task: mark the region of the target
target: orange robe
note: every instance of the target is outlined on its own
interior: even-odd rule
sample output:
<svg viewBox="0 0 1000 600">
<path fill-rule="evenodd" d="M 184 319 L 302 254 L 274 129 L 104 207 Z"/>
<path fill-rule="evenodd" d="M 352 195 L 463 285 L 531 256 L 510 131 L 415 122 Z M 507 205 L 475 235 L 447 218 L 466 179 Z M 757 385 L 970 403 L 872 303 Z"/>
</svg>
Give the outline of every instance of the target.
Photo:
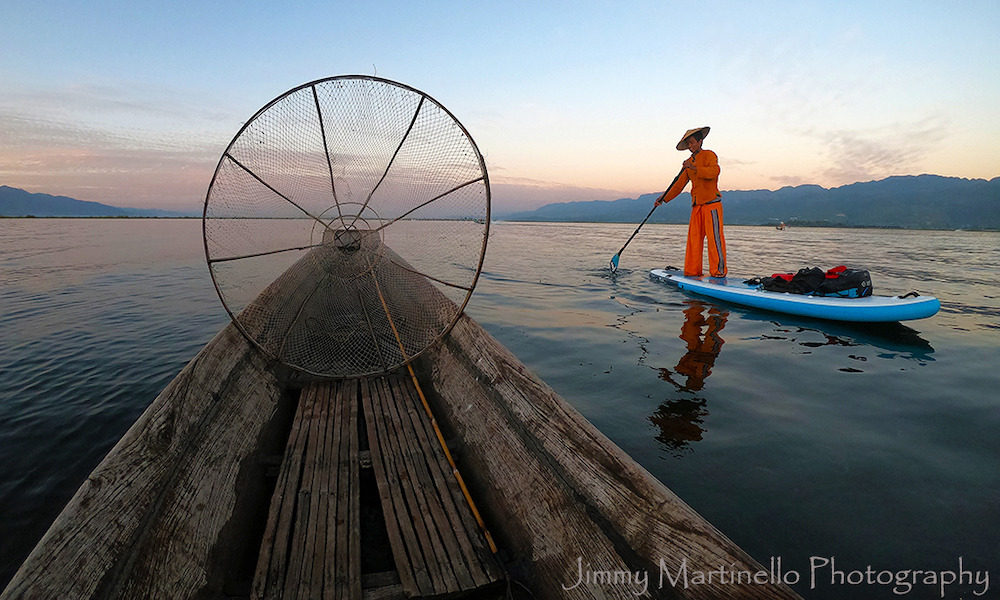
<svg viewBox="0 0 1000 600">
<path fill-rule="evenodd" d="M 692 209 L 689 225 L 684 267 L 684 275 L 689 276 L 702 276 L 703 250 L 706 237 L 708 241 L 709 265 L 710 276 L 723 278 L 727 273 L 725 242 L 723 228 L 723 212 L 720 193 L 718 189 L 718 178 L 721 170 L 718 163 L 718 156 L 712 151 L 703 149 L 694 156 L 694 168 L 685 169 L 674 185 L 661 196 L 662 203 L 668 202 L 678 196 L 690 181 L 691 185 Z"/>
</svg>

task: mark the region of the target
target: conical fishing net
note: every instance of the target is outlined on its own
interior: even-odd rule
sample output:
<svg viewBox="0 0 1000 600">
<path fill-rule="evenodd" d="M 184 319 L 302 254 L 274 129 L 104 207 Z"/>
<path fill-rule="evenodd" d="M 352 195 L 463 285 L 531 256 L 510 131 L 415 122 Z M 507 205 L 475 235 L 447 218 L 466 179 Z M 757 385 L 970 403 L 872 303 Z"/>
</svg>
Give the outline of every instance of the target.
<svg viewBox="0 0 1000 600">
<path fill-rule="evenodd" d="M 350 377 L 389 371 L 412 359 L 448 332 L 461 314 L 478 280 L 487 243 L 490 211 L 490 189 L 484 161 L 466 129 L 442 106 L 424 93 L 388 80 L 362 76 L 343 76 L 313 82 L 292 90 L 272 101 L 247 122 L 222 155 L 205 201 L 203 228 L 207 261 L 220 298 L 239 329 L 269 355 L 294 368 L 322 377 Z"/>
</svg>

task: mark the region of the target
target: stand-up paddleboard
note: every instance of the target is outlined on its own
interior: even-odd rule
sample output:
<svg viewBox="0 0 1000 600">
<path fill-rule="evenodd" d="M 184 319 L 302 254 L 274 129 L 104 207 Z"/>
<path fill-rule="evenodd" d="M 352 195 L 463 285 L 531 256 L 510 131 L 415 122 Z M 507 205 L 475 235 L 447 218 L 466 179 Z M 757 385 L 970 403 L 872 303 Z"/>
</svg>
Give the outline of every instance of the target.
<svg viewBox="0 0 1000 600">
<path fill-rule="evenodd" d="M 870 296 L 862 298 L 841 298 L 766 291 L 757 286 L 747 284 L 740 278 L 686 277 L 679 271 L 655 269 L 650 272 L 651 279 L 672 284 L 685 291 L 733 303 L 776 312 L 823 319 L 854 322 L 891 322 L 927 318 L 938 312 L 941 304 L 937 298 L 930 296 Z"/>
</svg>

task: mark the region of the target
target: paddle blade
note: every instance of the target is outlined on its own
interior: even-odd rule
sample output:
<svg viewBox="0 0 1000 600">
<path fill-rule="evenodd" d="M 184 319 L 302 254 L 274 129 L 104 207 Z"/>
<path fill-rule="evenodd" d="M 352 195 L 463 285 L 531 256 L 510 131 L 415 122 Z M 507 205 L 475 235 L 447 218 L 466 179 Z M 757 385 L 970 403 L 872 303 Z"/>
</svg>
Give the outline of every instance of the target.
<svg viewBox="0 0 1000 600">
<path fill-rule="evenodd" d="M 616 272 L 618 268 L 619 258 L 620 260 L 620 254 L 615 254 L 611 260 L 610 263 L 610 268 L 612 272 Z"/>
</svg>

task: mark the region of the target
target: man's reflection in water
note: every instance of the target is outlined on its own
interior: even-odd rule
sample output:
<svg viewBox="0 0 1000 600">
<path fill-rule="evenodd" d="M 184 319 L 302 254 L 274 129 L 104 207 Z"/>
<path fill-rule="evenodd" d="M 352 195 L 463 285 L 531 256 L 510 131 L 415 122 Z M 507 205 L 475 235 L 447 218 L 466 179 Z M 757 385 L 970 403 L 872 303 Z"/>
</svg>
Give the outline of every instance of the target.
<svg viewBox="0 0 1000 600">
<path fill-rule="evenodd" d="M 681 329 L 680 338 L 686 342 L 687 351 L 680 359 L 674 370 L 660 368 L 660 378 L 671 383 L 681 392 L 697 392 L 703 389 L 724 343 L 720 333 L 725 326 L 729 311 L 691 300 L 690 307 L 684 311 L 685 319 Z M 704 417 L 708 415 L 705 399 L 696 397 L 664 401 L 649 418 L 660 430 L 656 437 L 673 455 L 679 457 L 691 451 L 689 443 L 702 440 Z M 676 381 L 678 375 L 684 377 L 684 384 Z"/>
<path fill-rule="evenodd" d="M 681 330 L 680 338 L 686 342 L 687 352 L 682 356 L 674 370 L 660 369 L 660 378 L 672 383 L 681 391 L 689 391 L 694 392 L 702 390 L 724 343 L 720 333 L 725 326 L 729 312 L 718 307 L 691 301 L 691 306 L 684 310 L 685 318 Z M 684 385 L 674 381 L 673 374 L 686 376 Z"/>
</svg>

